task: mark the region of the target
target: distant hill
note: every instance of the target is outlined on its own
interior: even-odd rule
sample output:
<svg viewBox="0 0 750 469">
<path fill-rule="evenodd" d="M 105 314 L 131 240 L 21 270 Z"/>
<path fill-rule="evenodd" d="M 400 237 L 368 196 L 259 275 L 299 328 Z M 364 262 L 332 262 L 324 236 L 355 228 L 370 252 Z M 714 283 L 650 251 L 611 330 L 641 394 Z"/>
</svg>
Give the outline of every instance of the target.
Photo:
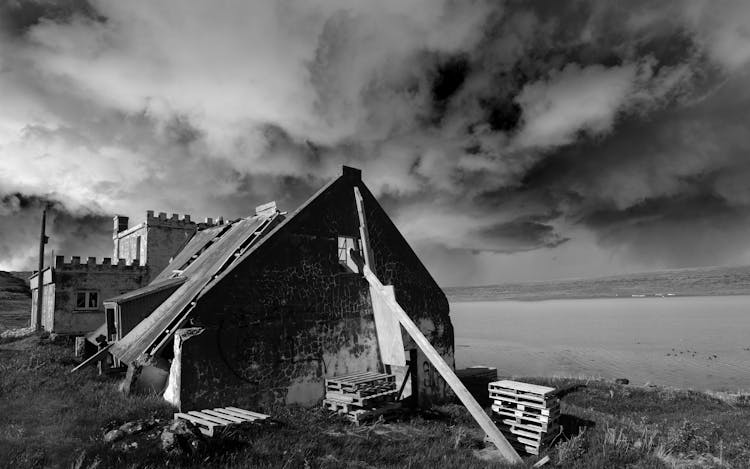
<svg viewBox="0 0 750 469">
<path fill-rule="evenodd" d="M 30 318 L 31 300 L 31 293 L 29 289 L 27 277 L 31 273 L 23 272 L 11 272 L 0 271 L 0 332 L 7 329 L 28 326 Z M 26 279 L 22 278 L 26 274 Z"/>
<path fill-rule="evenodd" d="M 641 296 L 710 296 L 750 294 L 750 265 L 740 267 L 712 267 L 681 269 L 583 279 L 567 279 L 550 281 L 530 282 L 470 287 L 445 287 L 445 291 L 450 302 L 469 301 L 516 300 L 532 300 L 588 298 L 607 298 Z"/>
</svg>

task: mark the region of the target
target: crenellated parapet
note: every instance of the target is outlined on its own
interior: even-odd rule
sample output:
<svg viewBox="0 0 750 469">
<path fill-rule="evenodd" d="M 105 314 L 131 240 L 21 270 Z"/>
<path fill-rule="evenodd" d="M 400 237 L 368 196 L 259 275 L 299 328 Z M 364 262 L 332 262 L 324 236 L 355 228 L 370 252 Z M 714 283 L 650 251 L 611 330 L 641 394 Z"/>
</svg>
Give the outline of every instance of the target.
<svg viewBox="0 0 750 469">
<path fill-rule="evenodd" d="M 192 229 L 208 227 L 224 224 L 224 219 L 222 215 L 214 219 L 209 217 L 205 218 L 202 222 L 196 221 L 188 214 L 182 215 L 182 217 L 178 214 L 172 214 L 169 217 L 166 212 L 159 212 L 156 216 L 154 210 L 148 210 L 146 214 L 146 220 L 145 222 L 147 226 L 158 226 L 174 228 Z"/>
<path fill-rule="evenodd" d="M 95 257 L 90 257 L 83 259 L 79 256 L 73 256 L 66 260 L 65 256 L 56 256 L 55 261 L 55 270 L 80 271 L 84 270 L 101 272 L 108 271 L 121 271 L 148 270 L 147 266 L 141 265 L 137 258 L 128 264 L 125 259 L 119 259 L 113 263 L 111 258 L 104 258 L 98 259 Z"/>
</svg>

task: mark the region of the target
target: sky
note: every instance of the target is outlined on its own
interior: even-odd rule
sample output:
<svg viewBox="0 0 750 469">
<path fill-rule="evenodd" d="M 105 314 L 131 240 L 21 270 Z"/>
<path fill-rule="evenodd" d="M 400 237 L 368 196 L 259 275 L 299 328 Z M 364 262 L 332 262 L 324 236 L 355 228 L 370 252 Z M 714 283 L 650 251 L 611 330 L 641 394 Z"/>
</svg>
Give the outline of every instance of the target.
<svg viewBox="0 0 750 469">
<path fill-rule="evenodd" d="M 362 168 L 364 180 L 441 285 L 473 285 L 600 275 L 696 266 L 750 264 L 750 2 L 739 0 L 586 1 L 410 0 L 217 0 L 131 0 L 0 0 L 0 270 L 32 269 L 36 264 L 41 209 L 49 206 L 49 253 L 86 256 L 111 256 L 112 215 L 128 215 L 135 224 L 150 210 L 192 215 L 193 219 L 223 215 L 229 219 L 252 214 L 256 205 L 275 199 L 281 209 L 291 210 L 340 172 L 342 164 Z"/>
</svg>

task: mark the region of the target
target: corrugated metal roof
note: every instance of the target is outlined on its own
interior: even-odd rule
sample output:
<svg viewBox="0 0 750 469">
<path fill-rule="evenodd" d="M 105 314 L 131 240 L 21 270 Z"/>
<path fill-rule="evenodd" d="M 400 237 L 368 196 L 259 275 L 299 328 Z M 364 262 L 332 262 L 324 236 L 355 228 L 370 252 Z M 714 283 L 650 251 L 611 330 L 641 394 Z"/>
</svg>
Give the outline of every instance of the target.
<svg viewBox="0 0 750 469">
<path fill-rule="evenodd" d="M 187 244 L 174 258 L 169 264 L 154 280 L 155 281 L 171 278 L 175 270 L 185 270 L 189 264 L 197 258 L 208 246 L 215 237 L 225 229 L 227 225 L 221 225 L 199 231 L 193 236 Z"/>
<path fill-rule="evenodd" d="M 185 282 L 163 303 L 148 317 L 141 322 L 111 348 L 110 352 L 126 363 L 130 363 L 162 339 L 164 334 L 168 335 L 175 330 L 185 312 L 215 276 L 229 269 L 237 260 L 248 245 L 265 236 L 272 226 L 273 221 L 279 218 L 278 214 L 270 218 L 251 217 L 218 227 L 187 245 L 185 249 L 190 251 L 179 254 L 163 273 L 171 272 L 179 263 L 184 269 L 181 276 L 186 278 Z M 260 228 L 264 229 L 262 233 L 255 233 Z M 209 230 L 198 232 L 202 234 Z"/>
<path fill-rule="evenodd" d="M 115 297 L 104 300 L 104 302 L 112 302 L 120 304 L 169 288 L 180 284 L 186 281 L 186 277 L 179 276 L 179 277 L 159 279 L 158 278 L 145 287 L 125 293 Z"/>
<path fill-rule="evenodd" d="M 188 279 L 148 317 L 141 322 L 124 337 L 112 346 L 110 352 L 124 362 L 130 363 L 143 353 L 155 354 L 164 347 L 172 333 L 183 325 L 196 302 L 202 296 L 277 233 L 316 199 L 342 178 L 355 177 L 358 182 L 362 173 L 344 166 L 343 176 L 332 180 L 321 188 L 288 217 L 284 217 L 278 212 L 270 217 L 250 217 L 225 225 L 198 232 L 156 280 L 170 277 L 175 270 L 182 270 L 180 275 Z"/>
</svg>

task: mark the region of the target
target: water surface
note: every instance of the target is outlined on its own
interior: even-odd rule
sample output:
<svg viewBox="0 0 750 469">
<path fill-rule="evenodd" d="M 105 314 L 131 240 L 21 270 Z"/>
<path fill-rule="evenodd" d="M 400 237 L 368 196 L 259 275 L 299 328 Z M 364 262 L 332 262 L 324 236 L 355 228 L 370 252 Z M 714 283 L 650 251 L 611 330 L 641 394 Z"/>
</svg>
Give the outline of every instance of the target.
<svg viewBox="0 0 750 469">
<path fill-rule="evenodd" d="M 727 296 L 723 297 L 694 297 L 558 300 L 536 301 L 483 301 L 451 303 L 451 317 L 455 328 L 456 364 L 458 368 L 479 364 L 496 366 L 502 376 L 560 376 L 613 378 L 628 378 L 634 384 L 650 383 L 683 388 L 723 390 L 750 390 L 750 296 Z"/>
</svg>

